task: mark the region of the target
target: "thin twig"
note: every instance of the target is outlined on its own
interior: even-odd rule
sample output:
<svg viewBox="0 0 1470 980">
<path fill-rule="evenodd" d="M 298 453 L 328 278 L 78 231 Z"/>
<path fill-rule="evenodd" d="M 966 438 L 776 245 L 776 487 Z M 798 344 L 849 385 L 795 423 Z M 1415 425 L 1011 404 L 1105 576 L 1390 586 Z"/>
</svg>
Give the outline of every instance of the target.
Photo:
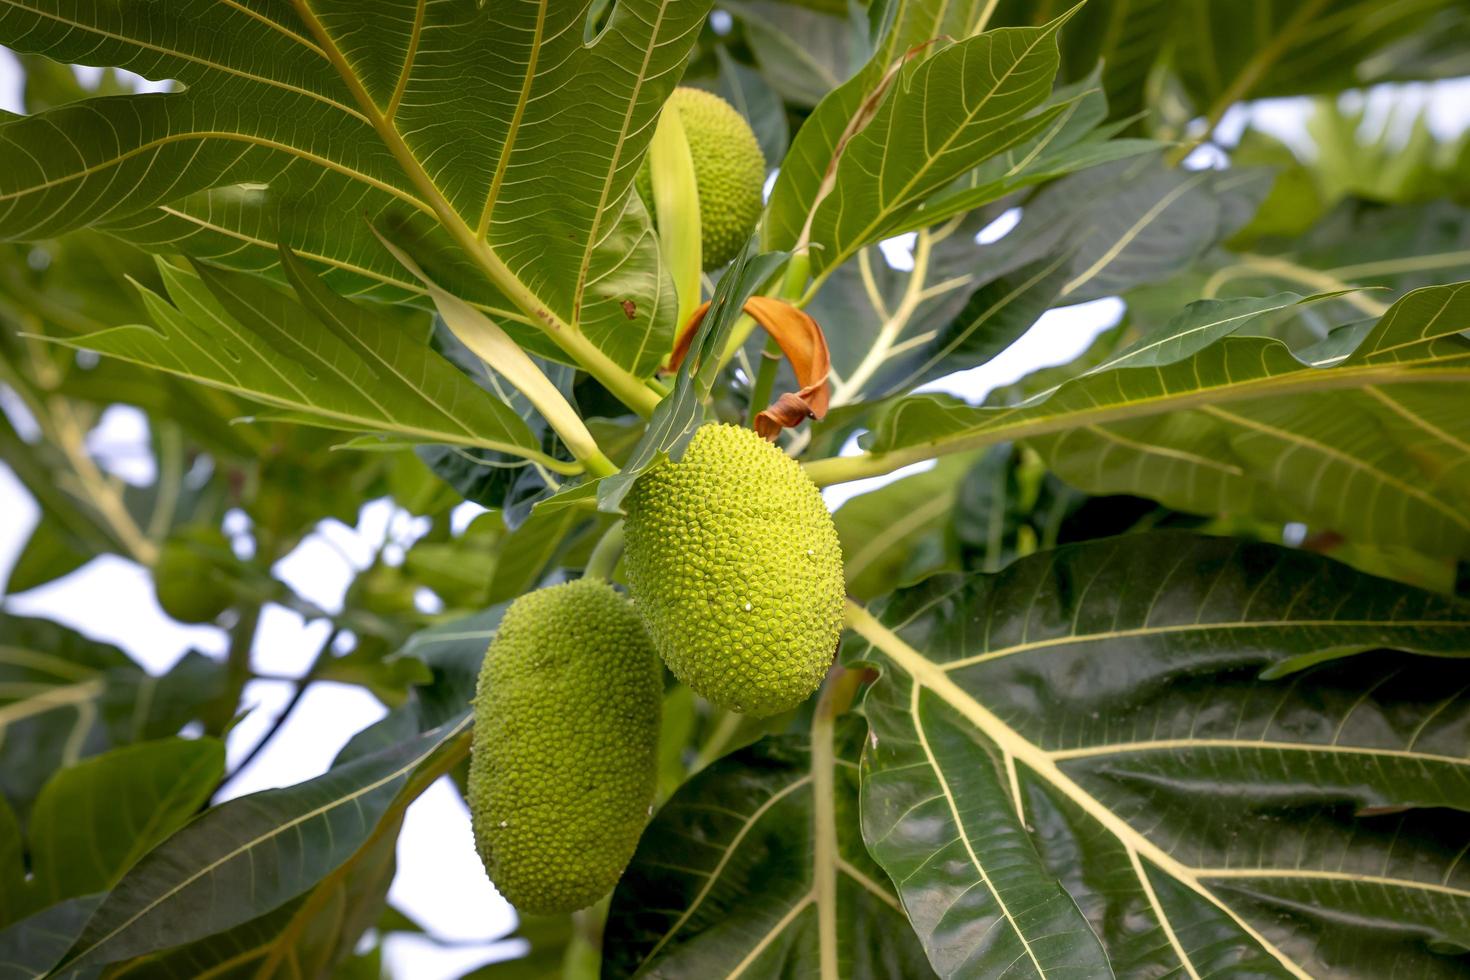
<svg viewBox="0 0 1470 980">
<path fill-rule="evenodd" d="M 284 726 L 287 720 L 302 699 L 307 689 L 330 659 L 333 645 L 341 630 L 334 627 L 321 646 L 306 674 L 295 681 L 296 687 L 291 697 L 264 734 L 237 765 L 223 777 L 211 797 L 216 796 L 254 761 Z"/>
</svg>

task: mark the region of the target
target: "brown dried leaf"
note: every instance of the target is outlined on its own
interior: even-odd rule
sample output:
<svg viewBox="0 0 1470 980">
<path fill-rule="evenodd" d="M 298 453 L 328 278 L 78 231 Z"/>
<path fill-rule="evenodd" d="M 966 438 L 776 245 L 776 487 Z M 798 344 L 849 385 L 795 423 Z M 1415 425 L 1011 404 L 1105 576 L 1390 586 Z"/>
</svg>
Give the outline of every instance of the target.
<svg viewBox="0 0 1470 980">
<path fill-rule="evenodd" d="M 769 441 L 775 441 L 781 429 L 795 426 L 807 418 L 820 419 L 826 415 L 830 398 L 830 353 L 822 330 L 812 317 L 788 303 L 767 297 L 753 296 L 747 300 L 743 308 L 775 341 L 790 364 L 801 388 L 795 392 L 783 393 L 755 419 L 755 430 Z M 672 357 L 670 370 L 676 370 L 687 355 L 696 333 L 710 305 L 707 301 L 695 311 L 681 334 Z"/>
</svg>

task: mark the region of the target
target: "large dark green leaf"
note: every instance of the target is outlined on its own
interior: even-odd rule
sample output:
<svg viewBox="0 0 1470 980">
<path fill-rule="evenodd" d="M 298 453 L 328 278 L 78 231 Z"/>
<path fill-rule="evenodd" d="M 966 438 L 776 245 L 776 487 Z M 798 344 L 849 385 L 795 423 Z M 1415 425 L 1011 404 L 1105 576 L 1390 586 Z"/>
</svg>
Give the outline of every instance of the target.
<svg viewBox="0 0 1470 980">
<path fill-rule="evenodd" d="M 717 762 L 687 783 L 661 810 L 641 839 L 637 853 L 615 892 L 604 939 L 603 977 L 794 976 L 907 978 L 932 976 L 916 939 L 903 917 L 891 884 L 865 851 L 856 825 L 858 789 L 856 761 L 863 739 L 863 726 L 850 717 L 838 727 L 818 719 L 810 736 L 770 736 Z"/>
<path fill-rule="evenodd" d="M 56 964 L 97 907 L 103 896 L 91 895 L 71 899 L 32 915 L 0 932 L 0 980 L 31 980 L 48 975 L 48 971 Z M 99 975 L 100 971 L 95 970 L 81 975 L 91 977 Z M 77 974 L 64 974 L 70 978 Z"/>
<path fill-rule="evenodd" d="M 823 11 L 804 9 L 799 5 L 768 0 L 741 0 L 720 6 L 729 8 L 743 27 L 746 40 L 765 79 L 785 100 L 805 107 L 814 106 L 831 90 L 848 78 L 854 68 L 854 49 L 858 47 L 856 24 L 844 21 L 841 10 Z"/>
<path fill-rule="evenodd" d="M 440 258 L 431 273 L 450 290 L 525 323 L 540 315 L 559 325 L 546 335 L 564 346 L 590 345 L 624 368 L 651 371 L 665 345 L 645 342 L 650 332 L 667 334 L 673 312 L 645 212 L 629 189 L 652 131 L 655 114 L 674 85 L 709 3 L 642 0 L 618 3 L 591 44 L 584 37 L 591 4 L 426 4 L 403 0 L 370 6 L 339 0 L 274 5 L 267 11 L 200 0 L 150 7 L 89 3 L 62 13 L 47 3 L 13 0 L 0 9 L 0 42 L 63 61 L 109 64 L 184 83 L 180 92 L 86 100 L 6 123 L 0 146 L 0 235 L 31 239 L 94 224 L 153 248 L 179 251 L 246 269 L 274 268 L 278 243 L 328 267 L 341 291 L 401 297 L 420 290 L 372 238 L 371 222 L 395 229 Z"/>
<path fill-rule="evenodd" d="M 229 978 L 337 976 L 332 970 L 352 953 L 363 932 L 378 920 L 395 867 L 394 851 L 401 820 L 386 820 L 359 852 L 309 893 L 253 920 L 164 953 L 144 956 L 113 967 L 108 977 L 158 978 L 162 980 L 193 980 L 198 977 Z"/>
<path fill-rule="evenodd" d="M 912 269 L 902 273 L 887 267 L 871 248 L 859 254 L 857 264 L 840 270 L 825 282 L 812 308 L 823 322 L 843 327 L 833 331 L 834 404 L 883 397 L 988 361 L 1009 346 L 1051 308 L 1123 291 L 1184 268 L 1234 230 L 1267 185 L 1257 174 L 1180 173 L 1149 159 L 1110 164 L 1064 179 L 1042 192 L 1024 211 L 1019 227 L 995 244 L 976 246 L 975 236 L 993 216 L 984 212 L 916 232 Z"/>
<path fill-rule="evenodd" d="M 467 717 L 454 725 L 432 731 L 334 769 L 305 783 L 242 797 L 213 808 L 145 856 L 112 890 L 67 955 L 66 965 L 76 967 L 107 964 L 187 943 L 250 921 L 305 892 L 339 868 L 373 836 L 385 816 L 398 806 L 400 793 L 425 763 L 465 750 Z"/>
<path fill-rule="evenodd" d="M 188 655 L 169 674 L 155 678 L 147 674 L 117 648 L 92 641 L 49 620 L 0 615 L 0 788 L 23 819 L 40 789 L 56 770 L 115 745 L 174 734 L 218 693 L 219 665 L 197 654 Z"/>
<path fill-rule="evenodd" d="M 1153 282 L 1188 268 L 1205 250 L 1238 229 L 1254 213 L 1271 186 L 1268 170 L 1188 171 L 1166 166 L 1157 154 L 1136 159 L 1115 161 L 1073 174 L 1045 188 L 1024 208 L 1020 225 L 993 248 L 991 261 L 999 272 L 1034 264 L 1053 265 L 1070 273 L 1060 288 L 1060 297 L 1073 303 L 1117 294 L 1138 284 Z"/>
<path fill-rule="evenodd" d="M 1258 300 L 1238 300 L 1205 307 L 1209 317 L 1181 316 L 1176 330 L 1013 408 L 974 407 L 941 397 L 918 396 L 898 402 L 876 426 L 872 457 L 808 464 L 818 482 L 888 471 L 919 459 L 1018 438 L 1028 438 L 1066 481 L 1090 493 L 1135 493 L 1194 513 L 1242 513 L 1280 521 L 1298 520 L 1367 544 L 1409 545 L 1431 555 L 1454 557 L 1470 553 L 1470 468 L 1462 466 L 1470 440 L 1470 343 L 1461 333 L 1470 321 L 1470 284 L 1419 289 L 1400 300 L 1367 333 L 1348 331 L 1299 358 L 1274 339 L 1229 335 L 1189 354 L 1188 337 L 1213 335 L 1239 314 L 1262 309 Z"/>
<path fill-rule="evenodd" d="M 30 817 L 31 904 L 37 908 L 77 896 L 105 891 L 146 852 L 194 816 L 214 791 L 224 774 L 224 746 L 219 740 L 174 738 L 120 747 L 59 771 L 42 789 Z"/>
<path fill-rule="evenodd" d="M 863 641 L 845 651 L 846 663 L 873 663 L 884 672 L 862 706 L 873 730 L 863 761 L 863 834 L 893 879 L 939 973 L 969 976 L 1064 975 L 1075 947 L 1058 937 L 1097 932 L 1118 976 L 1463 976 L 1470 942 L 1470 871 L 1460 859 L 1470 842 L 1470 660 L 1470 604 L 1364 576 L 1310 553 L 1236 541 L 1165 534 L 1128 536 L 1035 555 L 993 576 L 939 577 L 896 596 L 877 617 L 855 609 L 849 621 Z"/>
</svg>

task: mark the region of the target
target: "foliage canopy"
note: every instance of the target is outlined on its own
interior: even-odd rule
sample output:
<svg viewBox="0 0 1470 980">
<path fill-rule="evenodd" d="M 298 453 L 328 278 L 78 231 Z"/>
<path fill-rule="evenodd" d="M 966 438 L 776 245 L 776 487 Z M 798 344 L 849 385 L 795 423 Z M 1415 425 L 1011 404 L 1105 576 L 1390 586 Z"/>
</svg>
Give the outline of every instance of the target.
<svg viewBox="0 0 1470 980">
<path fill-rule="evenodd" d="M 1463 977 L 1470 967 L 1470 135 L 1436 132 L 1399 83 L 1470 76 L 1470 11 L 1450 0 L 1197 0 L 819 0 L 504 2 L 397 0 L 0 0 L 0 38 L 24 67 L 24 112 L 0 118 L 0 454 L 40 510 L 4 590 L 18 597 L 112 554 L 157 572 L 171 609 L 223 632 L 224 657 L 190 652 L 159 676 L 81 627 L 0 612 L 0 977 L 381 976 L 383 941 L 397 933 L 436 934 L 387 903 L 405 808 L 444 774 L 463 789 L 476 675 L 511 600 L 581 575 L 622 581 L 620 516 L 641 473 L 682 455 L 699 424 L 791 422 L 777 442 L 820 487 L 895 475 L 835 509 L 848 590 L 842 642 L 818 695 L 770 719 L 714 708 L 665 674 L 655 813 L 611 896 L 581 913 L 521 920 L 524 957 L 479 968 L 473 977 Z M 258 667 L 261 610 L 276 605 L 331 627 L 295 685 L 360 684 L 386 708 L 316 779 L 230 799 L 225 747 Z M 686 136 L 662 108 L 680 84 L 719 93 L 748 121 L 772 174 L 760 222 L 731 264 L 701 273 L 699 207 Z M 381 499 L 420 522 L 388 538 L 329 609 L 298 595 L 279 565 L 318 526 Z M 1123 314 L 1075 357 L 968 400 L 951 376 L 989 363 L 1021 337 L 1058 337 L 1054 310 L 1112 296 Z M 88 443 L 104 412 L 120 405 L 147 417 L 149 479 L 124 484 Z M 1311 99 L 1300 146 L 1268 135 L 1240 105 L 1269 96 Z M 140 93 L 115 68 L 171 84 Z M 72 65 L 107 68 L 85 86 Z"/>
</svg>

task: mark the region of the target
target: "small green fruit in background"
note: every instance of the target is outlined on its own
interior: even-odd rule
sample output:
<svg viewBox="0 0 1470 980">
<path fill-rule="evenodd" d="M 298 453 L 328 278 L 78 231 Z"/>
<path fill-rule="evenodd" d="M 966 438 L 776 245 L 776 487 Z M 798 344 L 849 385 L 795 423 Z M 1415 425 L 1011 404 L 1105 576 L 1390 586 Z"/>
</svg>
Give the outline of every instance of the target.
<svg viewBox="0 0 1470 980">
<path fill-rule="evenodd" d="M 233 603 L 235 597 L 230 570 L 235 561 L 230 542 L 218 527 L 199 526 L 184 530 L 164 542 L 152 570 L 156 598 L 163 610 L 173 619 L 187 623 L 211 623 Z"/>
<path fill-rule="evenodd" d="M 362 610 L 384 617 L 407 617 L 418 612 L 415 598 L 418 588 L 417 583 L 400 567 L 377 563 L 359 574 L 349 586 L 346 597 L 346 604 L 349 608 Z"/>
<path fill-rule="evenodd" d="M 842 558 L 834 524 L 817 488 L 792 459 L 751 430 L 731 425 L 706 425 L 697 430 L 682 460 L 646 472 L 634 486 L 627 501 L 625 568 L 635 604 L 668 668 L 694 691 L 719 706 L 759 717 L 795 707 L 815 691 L 830 666 L 841 630 L 844 589 Z"/>
<path fill-rule="evenodd" d="M 706 270 L 716 269 L 731 261 L 749 238 L 762 211 L 766 164 L 756 137 L 743 116 L 721 97 L 693 87 L 678 87 L 666 103 L 663 110 L 678 112 L 688 143 L 698 191 L 703 265 Z M 637 177 L 638 191 L 647 203 L 653 201 L 649 166 L 646 160 Z"/>
<path fill-rule="evenodd" d="M 523 912 L 537 914 L 567 912 L 589 906 L 613 888 L 632 855 L 654 800 L 662 682 L 657 656 L 635 612 L 623 596 L 600 580 L 583 579 L 523 595 L 507 609 L 483 663 L 474 702 L 475 718 L 467 793 L 477 848 L 489 876 L 503 896 Z"/>
</svg>

